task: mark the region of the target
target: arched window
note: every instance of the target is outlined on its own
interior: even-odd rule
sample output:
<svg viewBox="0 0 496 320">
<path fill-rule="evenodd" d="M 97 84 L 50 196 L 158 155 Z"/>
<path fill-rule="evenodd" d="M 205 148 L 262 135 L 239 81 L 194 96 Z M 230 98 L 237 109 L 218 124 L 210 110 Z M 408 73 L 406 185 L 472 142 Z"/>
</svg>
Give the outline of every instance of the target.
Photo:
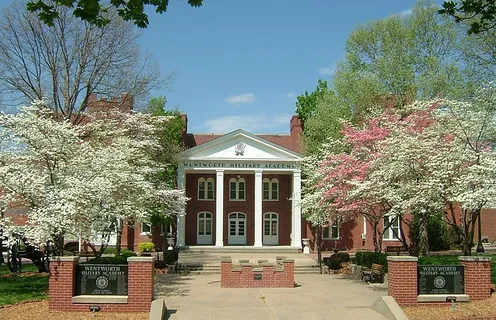
<svg viewBox="0 0 496 320">
<path fill-rule="evenodd" d="M 208 212 L 202 212 L 198 213 L 198 235 L 201 236 L 211 236 L 212 234 L 212 214 Z"/>
<path fill-rule="evenodd" d="M 278 215 L 279 214 L 271 212 L 273 213 L 265 213 L 264 216 L 264 236 L 277 236 L 278 232 Z"/>
<path fill-rule="evenodd" d="M 198 199 L 201 200 L 214 200 L 214 180 L 215 179 L 211 178 L 206 179 L 202 177 L 198 179 Z"/>
<path fill-rule="evenodd" d="M 325 239 L 339 239 L 340 235 L 339 233 L 340 227 L 340 223 L 336 221 L 331 225 L 325 226 L 322 231 L 322 238 Z"/>
<path fill-rule="evenodd" d="M 263 178 L 263 200 L 278 200 L 279 190 L 279 186 L 278 179 L 274 178 L 271 180 L 267 178 Z"/>
<path fill-rule="evenodd" d="M 246 190 L 246 184 L 244 179 L 242 178 L 231 178 L 229 181 L 229 191 L 230 189 L 229 195 L 230 193 L 229 199 L 234 201 L 239 200 L 245 200 Z"/>
</svg>

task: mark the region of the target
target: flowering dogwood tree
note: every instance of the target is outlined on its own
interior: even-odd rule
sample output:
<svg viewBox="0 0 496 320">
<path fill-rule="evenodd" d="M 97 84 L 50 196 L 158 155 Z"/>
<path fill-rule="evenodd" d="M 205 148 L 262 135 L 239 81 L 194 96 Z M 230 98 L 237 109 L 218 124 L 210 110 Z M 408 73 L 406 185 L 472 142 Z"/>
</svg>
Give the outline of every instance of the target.
<svg viewBox="0 0 496 320">
<path fill-rule="evenodd" d="M 433 212 L 446 212 L 445 221 L 455 227 L 462 240 L 464 254 L 470 254 L 475 224 L 484 206 L 496 203 L 496 156 L 492 146 L 496 138 L 496 96 L 494 87 L 488 86 L 481 89 L 477 97 L 469 102 L 442 100 L 412 103 L 402 114 L 391 108 L 365 121 L 361 128 L 347 126 L 343 131 L 343 143 L 350 147 L 348 152 L 327 155 L 326 160 L 313 162 L 310 199 L 317 202 L 320 207 L 319 216 L 313 217 L 309 210 L 310 220 L 318 221 L 327 219 L 351 219 L 363 213 L 374 229 L 374 245 L 376 250 L 380 250 L 381 234 L 376 235 L 378 223 L 386 215 L 398 217 L 406 226 L 413 222 L 408 215 L 414 212 L 420 213 L 420 238 L 411 250 L 425 254 L 428 250 L 427 221 Z M 407 249 L 412 243 L 408 244 L 403 231 L 400 240 Z"/>
<path fill-rule="evenodd" d="M 149 150 L 160 148 L 153 133 L 156 121 L 167 121 L 167 118 L 153 117 L 142 114 L 129 114 L 114 112 L 98 117 L 87 123 L 76 126 L 67 121 L 58 120 L 43 101 L 36 101 L 31 106 L 22 108 L 18 114 L 2 114 L 0 119 L 3 137 L 0 155 L 0 185 L 4 191 L 17 199 L 22 199 L 30 209 L 28 213 L 28 224 L 25 230 L 27 236 L 33 243 L 42 243 L 48 239 L 56 240 L 68 233 L 79 236 L 89 242 L 99 236 L 104 240 L 103 248 L 111 233 L 120 234 L 125 219 L 148 221 L 151 213 L 147 211 L 150 202 L 164 203 L 166 209 L 164 215 L 182 214 L 186 199 L 182 191 L 170 189 L 165 186 L 152 183 L 147 179 L 148 175 L 159 169 L 159 164 L 149 157 Z"/>
</svg>

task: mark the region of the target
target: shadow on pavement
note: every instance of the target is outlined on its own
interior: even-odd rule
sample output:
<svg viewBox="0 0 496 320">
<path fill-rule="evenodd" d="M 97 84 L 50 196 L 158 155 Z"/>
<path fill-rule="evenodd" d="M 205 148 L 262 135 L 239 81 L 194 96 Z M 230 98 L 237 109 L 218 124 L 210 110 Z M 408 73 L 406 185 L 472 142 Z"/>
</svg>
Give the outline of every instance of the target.
<svg viewBox="0 0 496 320">
<path fill-rule="evenodd" d="M 176 296 L 188 296 L 190 292 L 190 283 L 191 277 L 187 275 L 173 274 L 165 274 L 163 275 L 155 275 L 155 281 L 154 292 L 155 298 L 161 297 Z"/>
</svg>

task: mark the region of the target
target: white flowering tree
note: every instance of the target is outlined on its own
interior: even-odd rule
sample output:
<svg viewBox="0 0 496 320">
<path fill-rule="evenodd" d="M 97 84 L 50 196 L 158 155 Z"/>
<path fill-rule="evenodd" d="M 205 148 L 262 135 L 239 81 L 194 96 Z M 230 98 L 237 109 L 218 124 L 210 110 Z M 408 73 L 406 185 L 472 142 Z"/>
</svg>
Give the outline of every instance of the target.
<svg viewBox="0 0 496 320">
<path fill-rule="evenodd" d="M 328 155 L 324 161 L 314 161 L 310 172 L 315 172 L 310 188 L 314 193 L 308 198 L 321 208 L 317 216 L 309 218 L 315 220 L 334 217 L 338 215 L 350 218 L 360 213 L 366 215 L 369 222 L 381 220 L 384 215 L 396 216 L 406 225 L 411 226 L 411 213 L 418 213 L 420 217 L 420 238 L 408 241 L 404 232 L 400 232 L 402 243 L 414 253 L 426 254 L 428 250 L 427 221 L 432 213 L 445 211 L 445 222 L 452 225 L 462 240 L 464 254 L 470 254 L 476 223 L 484 206 L 496 203 L 496 157 L 493 147 L 496 137 L 496 96 L 494 87 L 486 86 L 479 91 L 477 97 L 468 102 L 441 100 L 414 103 L 406 108 L 406 116 L 392 109 L 366 120 L 361 128 L 348 127 L 343 130 L 344 140 L 351 147 L 349 152 Z M 374 231 L 374 242 L 376 249 L 380 248 L 380 233 L 376 239 Z"/>
<path fill-rule="evenodd" d="M 160 148 L 153 133 L 155 129 L 155 122 L 169 119 L 140 114 L 126 114 L 115 111 L 76 126 L 67 121 L 58 120 L 43 101 L 36 101 L 31 106 L 22 108 L 18 114 L 2 114 L 0 119 L 3 137 L 0 155 L 0 187 L 15 199 L 21 199 L 30 209 L 28 213 L 28 224 L 25 228 L 26 236 L 34 243 L 43 243 L 49 238 L 57 244 L 65 234 L 79 235 L 82 239 L 89 242 L 97 237 L 102 237 L 101 254 L 111 233 L 121 234 L 123 222 L 127 219 L 149 221 L 150 213 L 147 209 L 151 201 L 165 204 L 164 215 L 182 214 L 186 199 L 182 191 L 174 190 L 151 182 L 146 177 L 160 167 L 149 155 L 149 150 Z"/>
</svg>

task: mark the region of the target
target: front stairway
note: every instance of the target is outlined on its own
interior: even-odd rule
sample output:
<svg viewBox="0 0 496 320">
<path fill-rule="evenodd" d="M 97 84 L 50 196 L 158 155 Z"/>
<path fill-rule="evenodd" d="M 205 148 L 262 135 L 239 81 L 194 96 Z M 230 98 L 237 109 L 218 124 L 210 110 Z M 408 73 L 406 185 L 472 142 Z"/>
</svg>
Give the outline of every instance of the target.
<svg viewBox="0 0 496 320">
<path fill-rule="evenodd" d="M 221 257 L 228 256 L 232 258 L 234 262 L 241 260 L 250 260 L 250 263 L 257 263 L 257 260 L 267 260 L 271 263 L 275 263 L 277 257 L 281 256 L 295 260 L 295 274 L 321 273 L 317 262 L 308 255 L 298 253 L 298 249 L 289 247 L 267 247 L 257 248 L 251 247 L 229 246 L 220 248 L 216 247 L 195 246 L 180 251 L 178 265 L 185 266 L 192 274 L 220 274 L 220 265 Z"/>
</svg>

